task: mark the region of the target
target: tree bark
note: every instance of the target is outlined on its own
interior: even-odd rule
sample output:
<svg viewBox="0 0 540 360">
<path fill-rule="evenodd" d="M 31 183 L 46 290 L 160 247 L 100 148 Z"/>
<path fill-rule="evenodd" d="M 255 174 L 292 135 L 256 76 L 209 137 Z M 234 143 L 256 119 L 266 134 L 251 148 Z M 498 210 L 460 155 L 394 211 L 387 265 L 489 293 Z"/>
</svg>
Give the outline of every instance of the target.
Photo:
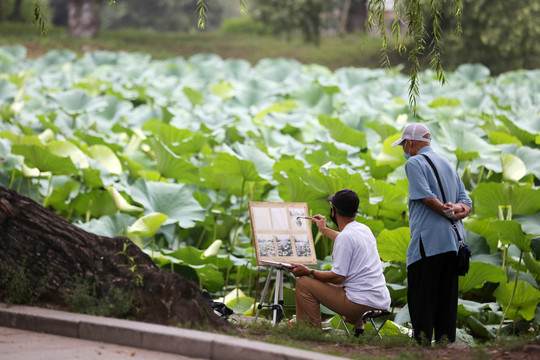
<svg viewBox="0 0 540 360">
<path fill-rule="evenodd" d="M 204 298 L 198 286 L 172 271 L 159 269 L 149 256 L 127 238 L 123 237 L 110 238 L 86 232 L 30 199 L 4 187 L 0 187 L 0 268 L 0 300 L 5 299 L 10 289 L 5 278 L 6 270 L 23 269 L 26 281 L 31 289 L 41 289 L 34 302 L 40 306 L 67 309 L 66 295 L 73 292 L 75 283 L 82 280 L 91 282 L 97 298 L 104 297 L 113 288 L 125 294 L 132 294 L 131 306 L 123 318 L 168 325 L 206 326 L 223 329 L 228 326 L 226 322 L 215 314 L 208 299 Z"/>
<path fill-rule="evenodd" d="M 68 18 L 68 31 L 71 36 L 89 38 L 93 38 L 97 36 L 100 28 L 100 18 L 101 0 L 67 0 Z"/>
</svg>

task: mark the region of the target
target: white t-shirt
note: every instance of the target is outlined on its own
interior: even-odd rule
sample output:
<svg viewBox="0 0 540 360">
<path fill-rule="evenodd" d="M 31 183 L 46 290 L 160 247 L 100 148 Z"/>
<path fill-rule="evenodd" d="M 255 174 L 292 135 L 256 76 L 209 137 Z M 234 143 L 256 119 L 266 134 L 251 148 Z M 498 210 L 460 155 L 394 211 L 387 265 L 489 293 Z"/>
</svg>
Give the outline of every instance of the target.
<svg viewBox="0 0 540 360">
<path fill-rule="evenodd" d="M 365 305 L 379 309 L 385 310 L 390 307 L 391 300 L 389 291 L 386 286 L 386 282 L 382 270 L 382 266 L 376 244 L 376 240 L 371 231 L 368 227 L 360 223 L 353 221 L 347 225 L 338 235 L 335 240 L 332 257 L 333 259 L 333 272 L 346 278 L 342 285 L 345 289 L 346 295 L 348 299 L 355 303 Z"/>
</svg>

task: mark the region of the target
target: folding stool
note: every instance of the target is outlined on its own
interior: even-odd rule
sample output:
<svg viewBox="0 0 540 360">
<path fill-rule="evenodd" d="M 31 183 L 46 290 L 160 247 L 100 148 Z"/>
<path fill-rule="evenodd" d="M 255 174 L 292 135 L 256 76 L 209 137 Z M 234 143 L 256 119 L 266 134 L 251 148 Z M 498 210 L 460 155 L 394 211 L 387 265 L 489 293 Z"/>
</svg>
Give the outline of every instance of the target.
<svg viewBox="0 0 540 360">
<path fill-rule="evenodd" d="M 363 321 L 365 323 L 367 319 L 370 321 L 377 335 L 382 339 L 380 332 L 383 327 L 387 321 L 391 313 L 386 310 L 370 310 L 366 311 L 356 323 L 353 328 L 355 332 L 354 336 L 357 337 L 362 333 L 359 327 Z M 340 319 L 346 330 L 349 335 L 352 335 L 346 324 L 344 319 L 342 315 L 340 315 Z M 381 324 L 377 327 L 373 319 L 378 317 L 381 317 L 383 320 Z"/>
</svg>

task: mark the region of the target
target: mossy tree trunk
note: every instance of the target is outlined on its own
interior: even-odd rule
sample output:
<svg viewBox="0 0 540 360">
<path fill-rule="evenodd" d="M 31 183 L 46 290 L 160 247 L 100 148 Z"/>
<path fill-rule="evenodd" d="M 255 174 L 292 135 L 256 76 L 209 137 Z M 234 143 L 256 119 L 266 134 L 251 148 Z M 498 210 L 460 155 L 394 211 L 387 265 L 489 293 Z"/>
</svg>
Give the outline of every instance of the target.
<svg viewBox="0 0 540 360">
<path fill-rule="evenodd" d="M 181 324 L 216 328 L 227 326 L 225 321 L 215 315 L 208 300 L 203 297 L 198 286 L 172 271 L 159 269 L 151 259 L 127 238 L 121 237 L 110 238 L 86 232 L 30 199 L 4 187 L 0 187 L 0 265 L 3 270 L 0 274 L 0 301 L 10 297 L 14 288 L 7 277 L 7 272 L 24 274 L 16 281 L 23 282 L 33 295 L 32 299 L 37 305 L 68 310 L 69 299 L 80 295 L 81 284 L 87 284 L 95 300 L 109 301 L 111 306 L 118 299 L 118 294 L 123 294 L 123 301 L 128 303 L 120 317 L 136 320 L 168 325 Z"/>
</svg>

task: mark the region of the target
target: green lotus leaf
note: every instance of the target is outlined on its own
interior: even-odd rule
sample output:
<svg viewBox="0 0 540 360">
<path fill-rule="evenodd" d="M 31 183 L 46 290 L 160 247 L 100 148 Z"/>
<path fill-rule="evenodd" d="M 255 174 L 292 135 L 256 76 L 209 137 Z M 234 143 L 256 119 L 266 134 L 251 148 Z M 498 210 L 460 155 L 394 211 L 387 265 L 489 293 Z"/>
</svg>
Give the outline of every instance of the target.
<svg viewBox="0 0 540 360">
<path fill-rule="evenodd" d="M 185 246 L 187 247 L 180 248 L 173 252 L 167 253 L 168 255 L 180 260 L 186 264 L 195 265 L 203 265 L 208 263 L 208 260 L 203 258 L 203 250 L 200 250 L 192 246 Z"/>
<path fill-rule="evenodd" d="M 489 183 L 481 183 L 473 190 L 471 194 L 474 200 L 474 210 L 478 216 L 493 217 L 497 217 L 499 213 L 499 206 L 510 206 L 512 215 L 528 215 L 533 214 L 540 210 L 540 190 L 531 189 L 527 187 L 503 183 L 497 183 L 491 182 Z"/>
<path fill-rule="evenodd" d="M 201 281 L 202 287 L 210 292 L 216 292 L 222 289 L 225 282 L 223 274 L 214 264 L 206 264 L 202 265 L 189 265 L 196 271 L 197 275 Z"/>
<path fill-rule="evenodd" d="M 500 156 L 500 150 L 493 146 L 471 131 L 460 129 L 447 122 L 441 122 L 437 140 L 439 144 L 451 152 L 454 152 L 458 159 L 458 161 L 469 161 L 480 157 L 480 153 L 482 158 L 494 158 Z"/>
<path fill-rule="evenodd" d="M 461 101 L 457 99 L 445 98 L 438 98 L 430 103 L 428 106 L 432 108 L 445 107 L 455 107 L 460 105 Z"/>
<path fill-rule="evenodd" d="M 259 174 L 255 166 L 254 162 L 246 160 L 240 159 L 239 157 L 232 155 L 228 153 L 220 152 L 214 161 L 213 166 L 216 172 L 221 174 L 228 175 L 239 176 L 246 181 L 262 181 L 263 179 Z"/>
<path fill-rule="evenodd" d="M 330 115 L 333 111 L 333 105 L 332 96 L 335 90 L 333 87 L 328 88 L 315 83 L 300 85 L 290 96 L 300 105 L 317 114 Z"/>
<path fill-rule="evenodd" d="M 132 199 L 143 206 L 146 212 L 158 212 L 169 216 L 163 225 L 177 223 L 183 228 L 190 228 L 194 226 L 196 222 L 204 220 L 205 216 L 204 210 L 200 205 L 193 197 L 193 192 L 188 186 L 179 184 L 170 184 L 162 182 L 155 182 L 138 179 L 128 192 Z"/>
<path fill-rule="evenodd" d="M 94 159 L 98 161 L 100 165 L 110 173 L 116 175 L 122 174 L 122 166 L 118 158 L 113 150 L 107 146 L 103 145 L 91 145 L 87 150 L 90 156 Z"/>
<path fill-rule="evenodd" d="M 289 112 L 294 109 L 298 108 L 298 105 L 294 102 L 290 100 L 287 100 L 283 102 L 278 102 L 271 106 L 265 109 L 260 112 L 253 118 L 253 122 L 258 125 L 263 125 L 262 119 L 268 114 L 272 112 L 285 113 Z"/>
<path fill-rule="evenodd" d="M 6 139 L 0 138 L 0 157 L 2 160 L 0 163 L 0 169 L 8 171 L 21 167 L 24 163 L 24 156 L 12 154 L 11 151 L 11 143 Z"/>
<path fill-rule="evenodd" d="M 233 145 L 233 149 L 229 153 L 232 155 L 237 156 L 241 159 L 253 162 L 258 173 L 264 179 L 269 181 L 273 179 L 273 166 L 275 162 L 268 154 L 260 150 L 254 146 L 237 143 Z"/>
<path fill-rule="evenodd" d="M 81 149 L 71 142 L 67 141 L 51 141 L 46 147 L 54 154 L 61 157 L 69 157 L 76 166 L 81 169 L 85 169 L 89 167 L 89 165 L 87 157 Z"/>
<path fill-rule="evenodd" d="M 154 138 L 148 140 L 148 142 L 155 154 L 159 171 L 162 176 L 166 178 L 173 178 L 182 183 L 197 183 L 199 180 L 199 173 L 198 168 L 189 161 L 183 159 L 172 152 L 165 144 Z"/>
<path fill-rule="evenodd" d="M 490 338 L 495 338 L 495 335 L 481 322 L 475 317 L 474 316 L 470 316 L 466 318 L 466 322 L 473 335 L 477 336 L 478 337 L 492 339 Z"/>
<path fill-rule="evenodd" d="M 76 198 L 72 200 L 72 209 L 74 209 L 74 214 L 85 217 L 89 216 L 88 221 L 91 218 L 99 218 L 103 216 L 113 215 L 117 213 L 117 209 L 112 198 L 108 192 L 102 189 L 94 189 L 89 192 L 79 194 Z"/>
<path fill-rule="evenodd" d="M 520 223 L 513 221 L 494 221 L 491 225 L 498 233 L 500 241 L 504 244 L 508 245 L 513 244 L 517 246 L 520 250 L 526 252 L 531 251 L 530 245 L 531 237 L 524 234 Z"/>
<path fill-rule="evenodd" d="M 224 100 L 226 100 L 232 98 L 235 94 L 235 90 L 231 83 L 227 81 L 222 81 L 218 82 L 220 83 L 210 85 L 209 88 L 212 93 L 220 97 Z"/>
<path fill-rule="evenodd" d="M 537 277 L 540 275 L 540 262 L 534 258 L 533 254 L 529 252 L 525 252 L 523 255 L 523 259 L 525 264 L 527 268 L 531 273 Z"/>
<path fill-rule="evenodd" d="M 77 172 L 77 170 L 70 158 L 62 157 L 55 155 L 47 149 L 41 146 L 35 145 L 12 145 L 12 153 L 23 156 L 26 164 L 30 167 L 36 168 L 41 172 L 51 172 L 56 175 L 73 174 Z"/>
<path fill-rule="evenodd" d="M 334 140 L 359 148 L 365 148 L 367 144 L 366 137 L 366 133 L 358 131 L 349 127 L 337 118 L 332 117 L 323 115 L 318 116 L 321 125 L 325 127 L 328 131 L 330 135 Z"/>
<path fill-rule="evenodd" d="M 410 231 L 408 227 L 402 227 L 392 230 L 383 230 L 377 238 L 377 246 L 380 256 L 383 261 L 398 261 L 404 263 L 407 261 L 407 251 L 410 241 Z"/>
<path fill-rule="evenodd" d="M 134 235 L 146 237 L 153 237 L 159 229 L 164 223 L 167 219 L 167 215 L 160 213 L 155 212 L 144 216 L 138 219 L 127 229 L 128 235 Z"/>
<path fill-rule="evenodd" d="M 243 180 L 241 176 L 237 176 L 231 175 L 225 176 L 217 172 L 214 166 L 210 165 L 201 168 L 199 170 L 202 181 L 201 184 L 206 188 L 218 191 L 225 189 L 233 189 L 239 187 L 241 187 Z"/>
<path fill-rule="evenodd" d="M 519 222 L 522 226 L 523 229 L 526 234 L 540 235 L 540 212 L 529 215 L 519 215 L 514 217 L 513 220 Z"/>
<path fill-rule="evenodd" d="M 494 265 L 482 262 L 476 262 L 474 261 L 470 263 L 469 272 L 464 276 L 459 276 L 459 292 L 464 293 L 473 289 L 482 287 L 485 282 L 498 283 L 505 283 L 507 280 L 506 275 L 503 269 Z"/>
<path fill-rule="evenodd" d="M 501 156 L 502 170 L 503 178 L 504 180 L 518 182 L 522 177 L 526 175 L 527 169 L 523 161 L 518 157 L 510 154 L 506 154 Z"/>
<path fill-rule="evenodd" d="M 17 94 L 18 90 L 17 86 L 16 86 L 10 82 L 4 79 L 0 79 L 0 101 L 4 102 L 8 100 L 8 99 L 12 99 L 15 98 L 16 94 Z"/>
<path fill-rule="evenodd" d="M 195 133 L 186 129 L 179 129 L 163 122 L 163 121 L 155 119 L 151 119 L 143 125 L 142 129 L 146 131 L 151 131 L 155 136 L 158 139 L 176 154 L 192 154 L 201 152 L 204 147 L 208 142 L 208 140 L 202 133 Z"/>
<path fill-rule="evenodd" d="M 339 149 L 335 144 L 331 143 L 321 143 L 322 148 L 311 152 L 306 154 L 306 161 L 313 165 L 322 166 L 326 164 L 331 162 L 335 164 L 344 164 L 348 163 L 348 151 Z"/>
<path fill-rule="evenodd" d="M 396 168 L 406 162 L 404 155 L 403 148 L 400 146 L 392 147 L 392 143 L 399 139 L 401 136 L 401 134 L 394 134 L 384 139 L 382 152 L 380 152 L 376 159 L 377 166 L 381 166 L 388 165 L 392 167 L 392 168 Z"/>
<path fill-rule="evenodd" d="M 245 296 L 241 297 L 237 297 L 225 303 L 226 306 L 230 308 L 237 314 L 251 314 L 255 301 L 253 298 Z"/>
<path fill-rule="evenodd" d="M 493 294 L 506 312 L 506 316 L 510 319 L 519 320 L 522 318 L 528 321 L 534 318 L 537 304 L 540 302 L 540 291 L 532 286 L 528 283 L 522 280 L 518 280 L 517 283 L 511 282 L 500 284 Z M 509 307 L 508 312 L 507 307 Z"/>
<path fill-rule="evenodd" d="M 505 144 L 517 144 L 518 146 L 522 146 L 522 144 L 520 140 L 516 137 L 507 133 L 497 131 L 493 131 L 488 133 L 490 144 L 494 145 Z"/>
<path fill-rule="evenodd" d="M 408 288 L 406 286 L 398 284 L 395 284 L 389 283 L 387 281 L 386 285 L 389 290 L 392 301 L 393 302 L 394 302 L 407 296 L 407 292 Z"/>
<path fill-rule="evenodd" d="M 192 106 L 195 106 L 204 104 L 204 96 L 199 92 L 187 86 L 183 88 L 183 92 L 189 100 L 191 102 Z"/>
<path fill-rule="evenodd" d="M 473 315 L 479 315 L 487 310 L 494 312 L 499 310 L 500 306 L 496 303 L 480 303 L 475 301 L 460 299 L 458 299 L 458 315 L 465 317 Z"/>
<path fill-rule="evenodd" d="M 65 111 L 69 114 L 75 114 L 85 112 L 92 112 L 105 107 L 107 104 L 105 100 L 101 98 L 95 98 L 89 95 L 85 91 L 79 89 L 75 89 L 56 93 L 50 93 L 47 95 Z"/>
<path fill-rule="evenodd" d="M 72 204 L 70 203 L 73 197 L 75 197 L 81 186 L 79 182 L 73 180 L 65 181 L 62 185 L 55 185 L 51 192 L 44 201 L 43 206 L 50 206 L 57 211 L 67 211 L 71 208 Z"/>
<path fill-rule="evenodd" d="M 117 213 L 110 216 L 103 216 L 99 218 L 90 220 L 89 222 L 83 223 L 74 223 L 79 227 L 89 232 L 102 236 L 110 237 L 125 236 L 127 235 L 127 230 L 130 225 L 134 223 L 137 219 L 127 214 Z"/>
</svg>

